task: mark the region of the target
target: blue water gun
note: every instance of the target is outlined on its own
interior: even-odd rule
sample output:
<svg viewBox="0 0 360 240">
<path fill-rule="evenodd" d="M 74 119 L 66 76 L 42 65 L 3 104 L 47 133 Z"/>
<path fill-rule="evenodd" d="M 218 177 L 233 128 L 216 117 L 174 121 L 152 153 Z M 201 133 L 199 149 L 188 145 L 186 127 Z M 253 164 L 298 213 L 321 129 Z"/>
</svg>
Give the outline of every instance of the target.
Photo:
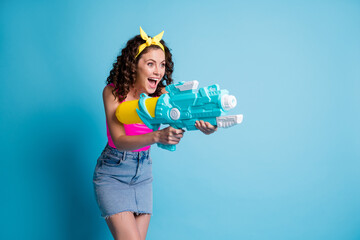
<svg viewBox="0 0 360 240">
<path fill-rule="evenodd" d="M 163 94 L 159 97 L 154 98 L 150 97 L 145 94 L 141 94 L 139 100 L 131 101 L 120 104 L 116 112 L 116 115 L 120 122 L 128 124 L 133 123 L 142 122 L 151 129 L 158 130 L 161 124 L 168 124 L 174 128 L 190 130 L 198 130 L 195 126 L 196 121 L 202 120 L 220 128 L 227 128 L 241 123 L 243 119 L 243 114 L 229 116 L 225 114 L 237 105 L 237 101 L 234 95 L 229 95 L 228 90 L 221 90 L 218 83 L 207 87 L 198 88 L 199 83 L 197 80 L 188 82 L 180 82 L 175 84 L 169 85 L 165 88 L 168 93 Z M 159 147 L 172 151 L 176 151 L 176 146 L 158 143 Z M 137 114 L 135 114 L 134 109 Z"/>
</svg>

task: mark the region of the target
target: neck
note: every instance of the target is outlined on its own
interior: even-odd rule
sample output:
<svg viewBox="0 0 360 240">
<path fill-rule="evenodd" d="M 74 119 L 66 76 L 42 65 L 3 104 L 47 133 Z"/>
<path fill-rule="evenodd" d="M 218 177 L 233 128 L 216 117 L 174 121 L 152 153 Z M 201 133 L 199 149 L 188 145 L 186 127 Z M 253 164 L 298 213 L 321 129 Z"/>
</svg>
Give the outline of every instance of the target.
<svg viewBox="0 0 360 240">
<path fill-rule="evenodd" d="M 140 99 L 140 94 L 143 93 L 143 92 L 135 88 L 131 88 L 128 94 L 127 95 L 127 100 L 136 100 Z"/>
</svg>

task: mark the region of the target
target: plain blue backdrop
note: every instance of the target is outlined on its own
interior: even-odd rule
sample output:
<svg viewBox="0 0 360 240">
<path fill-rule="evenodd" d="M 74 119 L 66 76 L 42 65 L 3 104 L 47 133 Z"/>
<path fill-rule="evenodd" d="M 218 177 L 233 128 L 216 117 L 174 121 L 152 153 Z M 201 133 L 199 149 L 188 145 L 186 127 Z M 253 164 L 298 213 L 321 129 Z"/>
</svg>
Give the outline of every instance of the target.
<svg viewBox="0 0 360 240">
<path fill-rule="evenodd" d="M 187 132 L 175 153 L 152 147 L 154 183 L 154 210 L 147 239 L 257 239 L 330 239 L 352 240 L 360 238 L 360 2 L 355 0 L 321 1 L 204 1 L 94 1 L 46 0 L 19 1 L 1 0 L 0 5 L 0 84 L 1 210 L 0 239 L 111 239 L 111 235 L 96 205 L 92 187 L 92 174 L 98 157 L 106 143 L 105 117 L 102 100 L 102 90 L 115 58 L 128 39 L 139 33 L 139 25 L 152 37 L 164 30 L 164 39 L 172 50 L 175 64 L 174 81 L 198 80 L 201 87 L 217 83 L 237 97 L 238 105 L 231 114 L 244 114 L 243 124 L 229 129 L 219 129 L 214 135 L 206 136 L 199 132 Z"/>
</svg>

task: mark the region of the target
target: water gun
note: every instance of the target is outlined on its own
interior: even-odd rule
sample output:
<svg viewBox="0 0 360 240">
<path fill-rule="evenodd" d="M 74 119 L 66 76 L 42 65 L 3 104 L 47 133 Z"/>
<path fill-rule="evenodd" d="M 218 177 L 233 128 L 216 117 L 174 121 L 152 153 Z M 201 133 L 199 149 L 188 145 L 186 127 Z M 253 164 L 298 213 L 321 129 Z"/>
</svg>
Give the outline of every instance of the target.
<svg viewBox="0 0 360 240">
<path fill-rule="evenodd" d="M 241 123 L 243 119 L 243 114 L 228 116 L 226 114 L 229 110 L 234 108 L 237 104 L 235 96 L 229 95 L 228 90 L 221 90 L 218 84 L 216 84 L 198 89 L 199 82 L 197 80 L 188 82 L 181 82 L 169 85 L 165 88 L 168 93 L 163 94 L 159 97 L 150 97 L 142 93 L 139 100 L 127 101 L 120 104 L 115 113 L 117 118 L 121 123 L 126 124 L 143 123 L 152 130 L 158 130 L 161 124 L 168 124 L 173 127 L 179 129 L 194 130 L 198 130 L 195 126 L 196 121 L 202 120 L 220 128 L 227 128 Z M 159 147 L 172 151 L 176 151 L 176 146 L 158 143 Z"/>
</svg>

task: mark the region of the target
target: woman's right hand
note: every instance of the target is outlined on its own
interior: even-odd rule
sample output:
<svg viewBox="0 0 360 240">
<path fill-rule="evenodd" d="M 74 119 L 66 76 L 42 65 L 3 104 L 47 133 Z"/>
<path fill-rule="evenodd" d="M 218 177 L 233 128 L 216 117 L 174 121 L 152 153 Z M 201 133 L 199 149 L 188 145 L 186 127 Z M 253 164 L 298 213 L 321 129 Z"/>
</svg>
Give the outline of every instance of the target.
<svg viewBox="0 0 360 240">
<path fill-rule="evenodd" d="M 169 145 L 173 145 L 178 144 L 183 136 L 183 133 L 186 132 L 182 129 L 176 129 L 170 126 L 161 130 L 157 131 L 158 137 L 157 142 L 163 144 Z"/>
</svg>

